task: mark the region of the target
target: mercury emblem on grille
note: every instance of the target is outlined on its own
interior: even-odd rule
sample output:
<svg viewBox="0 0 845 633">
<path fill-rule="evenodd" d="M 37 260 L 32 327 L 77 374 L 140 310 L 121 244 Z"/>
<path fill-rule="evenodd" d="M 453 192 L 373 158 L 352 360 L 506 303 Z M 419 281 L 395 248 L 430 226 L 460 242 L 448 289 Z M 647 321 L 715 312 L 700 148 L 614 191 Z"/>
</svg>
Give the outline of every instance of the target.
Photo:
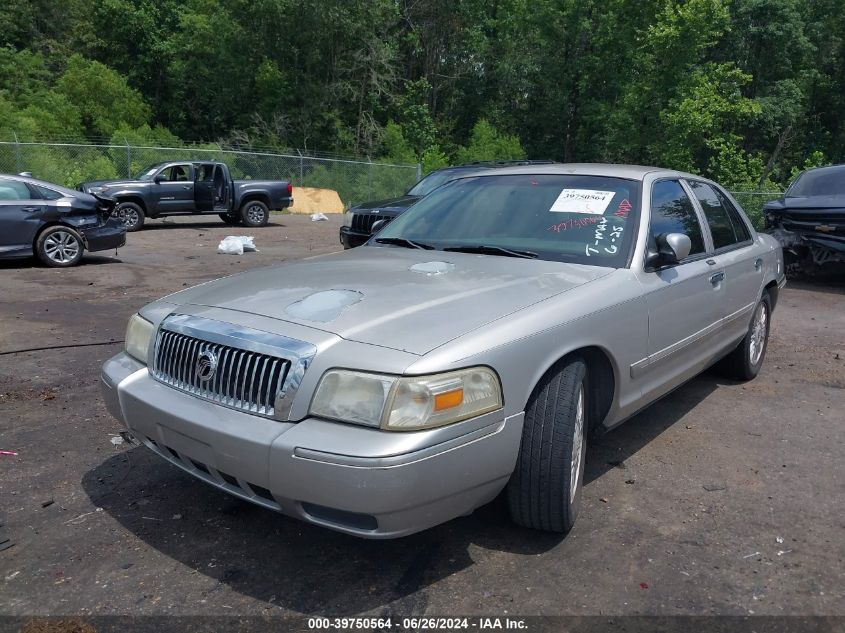
<svg viewBox="0 0 845 633">
<path fill-rule="evenodd" d="M 198 377 L 202 382 L 206 382 L 212 378 L 216 372 L 218 361 L 217 357 L 211 350 L 205 350 L 199 354 L 196 364 L 196 372 Z"/>
</svg>

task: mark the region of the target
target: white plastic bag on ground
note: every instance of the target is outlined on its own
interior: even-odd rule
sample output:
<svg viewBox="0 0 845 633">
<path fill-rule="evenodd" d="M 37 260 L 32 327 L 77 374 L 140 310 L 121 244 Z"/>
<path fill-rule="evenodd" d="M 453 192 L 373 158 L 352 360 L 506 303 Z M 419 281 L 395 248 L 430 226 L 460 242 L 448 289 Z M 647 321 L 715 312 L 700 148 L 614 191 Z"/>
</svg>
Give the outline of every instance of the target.
<svg viewBox="0 0 845 633">
<path fill-rule="evenodd" d="M 256 252 L 259 250 L 254 246 L 254 236 L 227 236 L 218 244 L 218 253 L 223 254 L 231 254 L 240 255 L 246 252 Z"/>
<path fill-rule="evenodd" d="M 316 213 L 311 215 L 311 220 L 314 221 L 327 221 L 328 219 L 326 215 L 322 213 Z"/>
</svg>

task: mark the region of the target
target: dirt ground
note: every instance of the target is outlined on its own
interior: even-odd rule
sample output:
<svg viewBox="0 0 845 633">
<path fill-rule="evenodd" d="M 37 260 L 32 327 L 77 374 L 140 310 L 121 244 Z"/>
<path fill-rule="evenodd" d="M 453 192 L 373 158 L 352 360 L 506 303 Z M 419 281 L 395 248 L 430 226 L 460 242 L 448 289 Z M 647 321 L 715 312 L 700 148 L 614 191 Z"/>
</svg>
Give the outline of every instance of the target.
<svg viewBox="0 0 845 633">
<path fill-rule="evenodd" d="M 574 530 L 565 538 L 515 528 L 498 502 L 434 529 L 397 541 L 364 541 L 292 520 L 227 496 L 162 461 L 145 448 L 111 443 L 122 428 L 106 413 L 98 387 L 100 364 L 119 349 L 127 319 L 141 304 L 189 285 L 280 260 L 301 258 L 337 250 L 338 217 L 315 223 L 306 216 L 275 216 L 269 228 L 236 231 L 216 221 L 152 221 L 118 253 L 87 256 L 83 267 L 53 271 L 29 261 L 0 262 L 0 450 L 18 451 L 18 457 L 0 454 L 0 615 L 172 614 L 177 615 L 374 614 L 622 614 L 845 615 L 845 281 L 790 283 L 780 296 L 763 373 L 753 382 L 738 385 L 707 372 L 589 447 L 582 513 Z M 215 254 L 218 240 L 232 233 L 253 234 L 260 252 L 235 257 Z M 14 349 L 108 343 L 10 354 Z"/>
</svg>

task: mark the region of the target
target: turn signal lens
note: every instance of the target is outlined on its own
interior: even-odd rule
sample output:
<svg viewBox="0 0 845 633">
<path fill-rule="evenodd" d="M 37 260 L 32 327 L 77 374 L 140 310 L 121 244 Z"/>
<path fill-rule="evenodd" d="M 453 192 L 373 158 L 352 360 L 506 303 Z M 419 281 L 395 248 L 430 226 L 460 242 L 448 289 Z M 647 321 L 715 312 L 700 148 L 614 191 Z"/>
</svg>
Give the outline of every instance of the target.
<svg viewBox="0 0 845 633">
<path fill-rule="evenodd" d="M 458 406 L 463 403 L 464 394 L 463 389 L 462 388 L 440 394 L 435 396 L 434 403 L 434 411 L 436 412 L 452 408 Z"/>
</svg>

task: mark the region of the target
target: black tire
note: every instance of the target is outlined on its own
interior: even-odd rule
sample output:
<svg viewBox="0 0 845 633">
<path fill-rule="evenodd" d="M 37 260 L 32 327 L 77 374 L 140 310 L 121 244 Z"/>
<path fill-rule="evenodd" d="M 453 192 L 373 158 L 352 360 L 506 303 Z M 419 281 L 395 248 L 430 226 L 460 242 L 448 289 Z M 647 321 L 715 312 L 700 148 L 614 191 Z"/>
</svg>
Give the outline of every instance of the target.
<svg viewBox="0 0 845 633">
<path fill-rule="evenodd" d="M 237 215 L 226 213 L 222 213 L 218 215 L 224 223 L 228 225 L 233 226 L 241 224 L 241 218 Z"/>
<path fill-rule="evenodd" d="M 35 253 L 42 263 L 51 267 L 68 267 L 77 265 L 83 257 L 84 243 L 79 233 L 70 227 L 62 225 L 55 225 L 47 228 L 38 235 L 35 245 Z"/>
<path fill-rule="evenodd" d="M 588 396 L 586 363 L 580 357 L 565 360 L 556 373 L 546 375 L 535 389 L 526 408 L 522 437 L 516 467 L 507 486 L 507 495 L 511 517 L 518 525 L 540 530 L 566 533 L 572 528 L 579 512 L 586 452 Z"/>
<path fill-rule="evenodd" d="M 112 214 L 122 221 L 126 228 L 127 232 L 133 232 L 141 230 L 144 226 L 145 216 L 144 212 L 141 206 L 136 203 L 125 201 L 117 204 Z"/>
<path fill-rule="evenodd" d="M 240 215 L 243 224 L 248 227 L 256 227 L 265 226 L 269 220 L 269 210 L 266 204 L 258 200 L 249 200 L 242 205 Z"/>
<path fill-rule="evenodd" d="M 771 299 L 768 293 L 764 291 L 760 301 L 755 307 L 747 334 L 736 348 L 717 364 L 717 370 L 727 377 L 737 380 L 746 381 L 755 378 L 761 369 L 766 354 L 771 318 Z M 763 320 L 762 325 L 759 321 L 761 313 Z"/>
</svg>

